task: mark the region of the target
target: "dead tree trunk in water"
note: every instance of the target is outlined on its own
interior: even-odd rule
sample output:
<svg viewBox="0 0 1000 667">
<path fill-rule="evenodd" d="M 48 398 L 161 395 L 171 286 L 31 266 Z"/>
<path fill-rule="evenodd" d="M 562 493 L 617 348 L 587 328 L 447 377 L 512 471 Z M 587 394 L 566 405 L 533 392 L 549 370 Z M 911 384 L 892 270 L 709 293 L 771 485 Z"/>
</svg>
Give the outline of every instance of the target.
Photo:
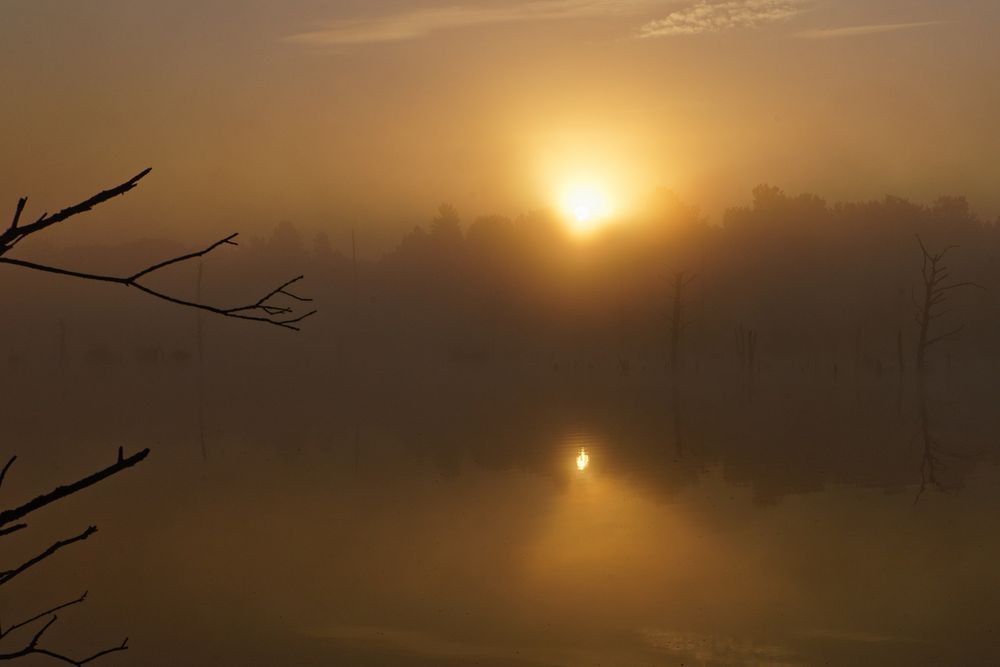
<svg viewBox="0 0 1000 667">
<path fill-rule="evenodd" d="M 964 324 L 939 335 L 932 335 L 931 329 L 934 320 L 948 314 L 951 309 L 945 307 L 950 290 L 966 287 L 974 287 L 983 288 L 975 282 L 967 281 L 949 284 L 950 273 L 943 261 L 947 253 L 956 246 L 949 246 L 937 253 L 930 253 L 918 235 L 917 237 L 922 254 L 922 269 L 921 273 L 923 288 L 922 302 L 914 304 L 917 310 L 915 318 L 919 328 L 918 342 L 916 353 L 916 366 L 918 374 L 923 375 L 926 370 L 927 353 L 930 347 L 940 342 L 955 339 L 964 327 Z"/>
<path fill-rule="evenodd" d="M 675 272 L 673 279 L 673 295 L 672 312 L 670 320 L 669 363 L 670 369 L 675 375 L 678 371 L 678 360 L 680 343 L 684 331 L 688 323 L 685 319 L 685 288 L 698 276 L 694 275 L 687 275 L 685 271 Z"/>
<path fill-rule="evenodd" d="M 737 352 L 744 378 L 748 398 L 752 401 L 757 361 L 757 334 L 755 330 L 746 328 L 741 324 L 736 328 Z"/>
</svg>

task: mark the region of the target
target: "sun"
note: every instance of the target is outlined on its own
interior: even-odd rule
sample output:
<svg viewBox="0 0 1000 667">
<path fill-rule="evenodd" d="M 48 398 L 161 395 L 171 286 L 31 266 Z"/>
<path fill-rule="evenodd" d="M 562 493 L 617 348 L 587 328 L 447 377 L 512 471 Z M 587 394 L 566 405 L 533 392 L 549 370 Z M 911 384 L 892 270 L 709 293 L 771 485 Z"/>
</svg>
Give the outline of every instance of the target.
<svg viewBox="0 0 1000 667">
<path fill-rule="evenodd" d="M 571 229 L 578 234 L 587 234 L 600 226 L 609 218 L 611 211 L 611 207 L 609 199 L 605 191 L 595 184 L 589 183 L 576 183 L 565 187 L 560 196 L 560 207 L 567 218 Z"/>
</svg>

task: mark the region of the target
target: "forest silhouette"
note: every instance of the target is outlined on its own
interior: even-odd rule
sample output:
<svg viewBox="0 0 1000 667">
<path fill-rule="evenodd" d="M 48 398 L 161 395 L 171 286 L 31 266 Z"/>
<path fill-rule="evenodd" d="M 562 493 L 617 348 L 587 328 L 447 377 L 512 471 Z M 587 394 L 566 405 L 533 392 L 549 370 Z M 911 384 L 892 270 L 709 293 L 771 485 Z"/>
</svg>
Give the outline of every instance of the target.
<svg viewBox="0 0 1000 667">
<path fill-rule="evenodd" d="M 915 363 L 919 329 L 915 323 L 920 287 L 921 240 L 932 252 L 951 246 L 947 267 L 953 277 L 985 288 L 949 294 L 949 313 L 935 325 L 947 330 L 963 326 L 959 339 L 935 351 L 930 366 L 961 357 L 980 359 L 995 356 L 1000 326 L 995 295 L 1000 284 L 1000 228 L 977 217 L 963 197 L 943 197 L 927 206 L 892 197 L 870 202 L 829 204 L 815 195 L 788 196 L 775 187 L 755 187 L 751 204 L 727 210 L 718 224 L 711 224 L 697 209 L 665 191 L 652 197 L 641 216 L 613 222 L 586 239 L 575 238 L 557 214 L 541 210 L 512 218 L 485 215 L 463 223 L 454 207 L 443 204 L 433 217 L 404 236 L 397 247 L 379 258 L 357 259 L 348 239 L 335 251 L 326 233 L 307 238 L 287 221 L 237 254 L 214 257 L 204 281 L 214 300 L 224 301 L 243 285 L 260 285 L 297 269 L 305 273 L 324 311 L 297 346 L 307 346 L 314 359 L 346 358 L 346 350 L 365 351 L 366 363 L 451 365 L 524 363 L 554 369 L 575 365 L 624 368 L 662 367 L 669 362 L 672 310 L 678 299 L 674 279 L 680 272 L 695 280 L 684 287 L 684 337 L 675 353 L 680 368 L 730 364 L 739 351 L 739 330 L 752 331 L 757 339 L 759 362 L 821 365 L 830 372 L 858 365 L 886 371 Z M 138 341 L 115 340 L 118 327 L 94 327 L 83 313 L 100 311 L 107 295 L 99 289 L 62 291 L 62 283 L 38 281 L 2 295 L 5 302 L 66 301 L 46 308 L 65 321 L 75 353 L 99 364 L 149 355 L 185 357 L 193 348 L 165 308 L 149 312 L 165 324 Z M 99 264 L 126 267 L 183 247 L 149 240 L 120 246 L 38 248 L 42 258 L 83 268 Z M 5 342 L 10 364 L 46 356 L 38 337 L 13 328 Z M 192 293 L 190 271 L 161 279 L 167 286 Z"/>
</svg>

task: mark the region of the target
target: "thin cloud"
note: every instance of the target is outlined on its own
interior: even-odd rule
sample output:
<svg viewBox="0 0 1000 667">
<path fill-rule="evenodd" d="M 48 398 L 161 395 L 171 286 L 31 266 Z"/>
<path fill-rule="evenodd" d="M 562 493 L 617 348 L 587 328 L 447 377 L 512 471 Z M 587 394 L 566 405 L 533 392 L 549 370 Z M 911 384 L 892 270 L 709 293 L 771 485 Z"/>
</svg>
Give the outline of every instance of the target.
<svg viewBox="0 0 1000 667">
<path fill-rule="evenodd" d="M 808 30 L 797 33 L 797 37 L 808 39 L 826 39 L 845 38 L 914 29 L 944 24 L 947 21 L 925 21 L 919 22 L 888 24 L 877 24 L 854 26 L 838 28 Z"/>
<path fill-rule="evenodd" d="M 787 20 L 805 11 L 803 3 L 798 0 L 731 0 L 723 2 L 701 2 L 673 12 L 663 19 L 652 21 L 642 26 L 639 31 L 639 37 L 647 38 L 703 34 L 735 29 L 755 28 L 765 24 Z"/>
<path fill-rule="evenodd" d="M 393 42 L 417 39 L 437 32 L 477 26 L 532 21 L 548 21 L 564 19 L 601 17 L 630 14 L 645 6 L 655 4 L 656 0 L 530 0 L 500 7 L 490 6 L 460 5 L 414 10 L 372 17 L 334 21 L 317 30 L 287 36 L 287 41 L 316 46 L 341 46 Z"/>
</svg>

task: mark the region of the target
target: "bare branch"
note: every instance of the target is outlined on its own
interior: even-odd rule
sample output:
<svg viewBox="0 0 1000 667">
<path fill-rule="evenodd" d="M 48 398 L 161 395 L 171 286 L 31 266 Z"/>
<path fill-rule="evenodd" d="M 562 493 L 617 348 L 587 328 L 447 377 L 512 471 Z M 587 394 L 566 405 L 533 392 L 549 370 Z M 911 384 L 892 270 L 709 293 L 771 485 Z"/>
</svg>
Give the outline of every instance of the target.
<svg viewBox="0 0 1000 667">
<path fill-rule="evenodd" d="M 127 279 L 120 278 L 120 277 L 86 273 L 39 264 L 24 260 L 0 256 L 0 263 L 13 265 L 34 270 L 83 279 L 97 281 L 125 284 Z"/>
<path fill-rule="evenodd" d="M 0 485 L 1 487 L 6 475 L 8 470 L 12 465 L 15 461 L 17 457 L 14 454 L 8 461 L 0 472 Z"/>
<path fill-rule="evenodd" d="M 128 650 L 127 643 L 128 639 L 126 636 L 121 645 L 100 651 L 97 653 L 86 658 L 77 660 L 48 650 L 37 650 L 36 652 L 53 658 L 75 666 L 80 667 L 99 658 L 111 653 Z"/>
<path fill-rule="evenodd" d="M 232 234 L 200 250 L 165 259 L 127 275 L 107 275 L 78 271 L 5 256 L 23 239 L 93 208 L 134 188 L 152 169 L 145 169 L 126 181 L 52 215 L 44 213 L 32 223 L 23 225 L 21 221 L 27 202 L 25 197 L 19 198 L 9 227 L 0 232 L 0 263 L 52 274 L 85 280 L 123 285 L 165 301 L 234 318 L 263 322 L 297 331 L 297 324 L 317 312 L 296 313 L 294 307 L 274 302 L 282 297 L 302 304 L 312 300 L 289 290 L 302 276 L 286 281 L 252 302 L 226 308 L 180 298 L 145 285 L 139 281 L 159 271 L 206 255 L 223 245 L 235 245 L 236 234 Z M 115 463 L 74 482 L 60 486 L 17 507 L 0 511 L 0 537 L 25 529 L 27 524 L 19 520 L 39 509 L 97 483 L 144 460 L 150 451 L 145 449 L 126 458 L 120 447 Z M 42 637 L 58 619 L 56 612 L 85 601 L 85 592 L 81 597 L 52 607 L 0 631 L 0 640 L 17 630 L 47 619 L 23 648 L 13 652 L 0 653 L 0 661 L 34 655 L 41 655 L 79 667 L 111 653 L 127 650 L 127 638 L 119 645 L 99 651 L 91 656 L 79 659 L 39 646 Z M 41 552 L 16 567 L 0 572 L 0 586 L 6 583 L 70 545 L 87 539 L 98 530 L 95 526 L 90 526 L 77 535 L 57 541 Z M 12 456 L 0 471 L 0 486 L 16 458 Z"/>
<path fill-rule="evenodd" d="M 58 605 L 37 614 L 23 621 L 17 623 L 5 629 L 0 629 L 0 639 L 8 635 L 12 632 L 20 628 L 30 624 L 46 616 L 51 615 L 58 611 L 67 607 L 75 605 L 84 602 L 87 596 L 88 592 L 85 591 L 81 596 L 75 599 Z"/>
<path fill-rule="evenodd" d="M 42 636 L 58 619 L 55 612 L 83 602 L 87 596 L 86 592 L 78 598 L 57 605 L 4 629 L 0 629 L 0 639 L 19 629 L 50 616 L 48 620 L 34 635 L 25 647 L 13 652 L 0 653 L 0 661 L 21 658 L 34 654 L 41 655 L 72 665 L 82 666 L 110 653 L 127 650 L 127 638 L 119 645 L 104 649 L 84 658 L 74 658 L 50 649 L 38 646 Z M 126 458 L 123 449 L 119 446 L 115 463 L 108 467 L 69 485 L 61 486 L 17 508 L 0 513 L 0 526 L 92 485 L 145 459 L 150 450 L 146 449 Z M 65 547 L 88 538 L 98 530 L 95 526 L 90 526 L 79 534 L 56 542 L 40 553 L 14 568 L 0 573 L 0 586 L 50 557 Z M 25 528 L 27 524 L 21 523 L 0 529 L 0 535 L 5 535 Z M 14 461 L 13 457 L 0 473 L 0 478 Z"/>
<path fill-rule="evenodd" d="M 954 339 L 964 328 L 964 324 L 946 333 L 937 336 L 925 342 L 927 347 L 942 341 Z"/>
<path fill-rule="evenodd" d="M 17 229 L 18 223 L 22 213 L 27 201 L 27 197 L 21 197 L 18 201 L 12 221 L 9 228 L 12 231 Z"/>
<path fill-rule="evenodd" d="M 939 274 L 935 274 L 934 278 L 930 283 L 935 286 L 939 283 L 945 280 L 950 277 L 950 272 L 946 270 Z"/>
<path fill-rule="evenodd" d="M 51 216 L 44 214 L 35 222 L 19 227 L 12 225 L 4 234 L 0 235 L 0 248 L 4 248 L 19 239 L 42 230 L 76 215 L 90 210 L 96 206 L 115 197 L 123 194 L 134 188 L 137 183 L 150 172 L 152 168 L 147 168 L 123 183 L 107 190 L 102 191 L 82 202 L 64 209 Z"/>
<path fill-rule="evenodd" d="M 953 249 L 957 249 L 959 246 L 954 244 L 944 247 L 936 256 L 937 260 L 939 261 L 943 259 L 947 253 Z"/>
<path fill-rule="evenodd" d="M 71 270 L 3 256 L 20 241 L 28 236 L 76 215 L 90 210 L 94 207 L 134 188 L 152 169 L 145 169 L 124 183 L 99 193 L 78 204 L 68 207 L 52 215 L 44 214 L 34 223 L 19 226 L 19 221 L 26 203 L 26 198 L 19 199 L 11 226 L 0 235 L 0 263 L 79 279 L 117 284 L 135 288 L 156 298 L 180 305 L 234 318 L 267 323 L 287 329 L 298 331 L 298 327 L 293 325 L 316 313 L 312 311 L 297 316 L 291 307 L 275 304 L 270 301 L 276 297 L 281 296 L 300 302 L 312 301 L 285 289 L 290 285 L 300 280 L 302 275 L 286 282 L 252 303 L 229 308 L 219 307 L 187 300 L 161 292 L 140 283 L 140 279 L 168 267 L 204 256 L 223 245 L 236 245 L 234 233 L 200 250 L 163 260 L 126 276 L 105 275 Z"/>
<path fill-rule="evenodd" d="M 128 278 L 128 282 L 134 282 L 143 276 L 173 264 L 204 256 L 222 244 L 239 245 L 232 240 L 237 237 L 238 233 L 233 234 L 212 244 L 205 249 L 163 261 L 146 268 Z"/>
<path fill-rule="evenodd" d="M 974 287 L 979 289 L 986 290 L 984 286 L 972 281 L 964 281 L 966 282 L 957 283 L 937 288 L 937 291 L 942 292 L 949 290 L 964 287 Z"/>
<path fill-rule="evenodd" d="M 23 529 L 28 527 L 26 523 L 21 523 L 19 524 L 15 524 L 6 528 L 0 529 L 0 537 L 5 536 Z"/>
<path fill-rule="evenodd" d="M 927 250 L 919 234 L 915 236 L 924 256 L 925 260 L 931 256 Z"/>
<path fill-rule="evenodd" d="M 252 321 L 262 322 L 297 331 L 300 329 L 293 325 L 316 313 L 315 309 L 297 317 L 284 319 L 274 319 L 275 315 L 292 313 L 291 309 L 287 308 L 268 305 L 259 300 L 253 304 L 229 308 L 222 308 L 178 298 L 152 289 L 138 283 L 125 283 L 152 296 L 169 302 L 210 312 L 227 317 Z M 259 311 L 265 315 L 249 315 L 244 313 L 252 311 Z M 300 280 L 303 276 L 299 276 L 290 282 Z"/>
<path fill-rule="evenodd" d="M 107 649 L 102 650 L 86 658 L 80 659 L 74 659 L 64 655 L 45 649 L 36 649 L 32 652 L 44 655 L 77 667 L 81 667 L 108 654 L 128 650 L 127 646 L 128 638 L 126 637 L 120 645 Z"/>
<path fill-rule="evenodd" d="M 9 631 L 40 619 L 47 615 L 52 614 L 51 618 L 33 635 L 26 646 L 14 652 L 0 653 L 0 661 L 11 660 L 28 656 L 33 654 L 46 656 L 65 663 L 79 667 L 111 653 L 128 650 L 128 638 L 126 637 L 121 644 L 98 652 L 88 657 L 76 659 L 49 649 L 40 647 L 39 643 L 45 633 L 59 618 L 53 612 L 83 602 L 86 597 L 86 593 L 79 599 L 62 604 L 17 625 L 10 627 Z"/>
<path fill-rule="evenodd" d="M 96 526 L 90 526 L 76 536 L 55 542 L 49 547 L 39 554 L 31 558 L 15 568 L 11 570 L 0 572 L 0 585 L 6 584 L 17 576 L 51 556 L 61 549 L 74 543 L 85 540 L 97 531 Z"/>
<path fill-rule="evenodd" d="M 13 258 L 0 256 L 0 264 L 8 264 L 38 271 L 87 280 L 117 284 L 134 288 L 164 301 L 209 312 L 227 317 L 267 323 L 284 328 L 299 331 L 298 327 L 292 325 L 314 314 L 316 310 L 298 316 L 281 319 L 277 315 L 292 315 L 294 311 L 289 307 L 281 306 L 268 302 L 279 294 L 301 302 L 312 302 L 309 298 L 302 297 L 287 290 L 289 286 L 303 279 L 302 275 L 296 277 L 283 283 L 252 303 L 228 308 L 220 307 L 180 298 L 164 293 L 141 283 L 137 280 L 163 268 L 182 262 L 200 257 L 223 245 L 238 245 L 232 240 L 238 235 L 234 233 L 198 251 L 165 260 L 150 266 L 128 276 L 118 276 L 88 273 L 50 266 Z M 261 313 L 256 316 L 249 313 Z"/>
<path fill-rule="evenodd" d="M 0 527 L 17 520 L 38 509 L 95 484 L 110 476 L 135 465 L 145 459 L 151 451 L 147 448 L 127 458 L 123 456 L 123 450 L 119 448 L 117 461 L 113 464 L 73 483 L 57 487 L 50 492 L 37 497 L 19 507 L 0 512 Z"/>
</svg>

